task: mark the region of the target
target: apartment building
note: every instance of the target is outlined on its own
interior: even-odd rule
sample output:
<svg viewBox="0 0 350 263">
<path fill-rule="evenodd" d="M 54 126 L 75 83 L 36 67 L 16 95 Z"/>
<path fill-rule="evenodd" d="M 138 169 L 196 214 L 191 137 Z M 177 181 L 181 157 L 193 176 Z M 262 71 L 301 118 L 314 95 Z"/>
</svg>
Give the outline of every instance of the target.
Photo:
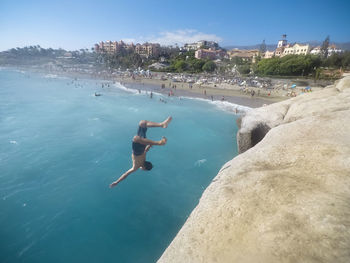
<svg viewBox="0 0 350 263">
<path fill-rule="evenodd" d="M 121 49 L 134 49 L 134 45 L 131 43 L 132 44 L 127 44 L 121 40 L 119 41 L 111 41 L 109 40 L 105 42 L 101 41 L 99 44 L 95 44 L 95 51 L 98 52 L 114 53 L 118 53 Z"/>
<path fill-rule="evenodd" d="M 256 49 L 252 50 L 246 50 L 234 49 L 227 52 L 227 53 L 230 59 L 234 58 L 235 57 L 241 58 L 246 61 L 251 60 L 249 61 L 255 62 L 255 58 L 259 55 L 259 50 Z"/>
<path fill-rule="evenodd" d="M 195 58 L 200 59 L 218 59 L 223 58 L 226 56 L 226 52 L 222 50 L 206 49 L 200 49 L 195 52 Z"/>
<path fill-rule="evenodd" d="M 158 56 L 160 52 L 160 44 L 156 43 L 147 43 L 143 44 L 136 44 L 135 48 L 135 52 L 141 56 L 148 57 Z"/>
<path fill-rule="evenodd" d="M 215 49 L 219 47 L 218 43 L 213 41 L 210 41 L 202 40 L 194 43 L 189 44 L 185 44 L 183 48 L 181 48 L 188 51 L 193 50 L 198 50 L 202 47 L 205 46 L 206 48 L 210 48 Z"/>
</svg>

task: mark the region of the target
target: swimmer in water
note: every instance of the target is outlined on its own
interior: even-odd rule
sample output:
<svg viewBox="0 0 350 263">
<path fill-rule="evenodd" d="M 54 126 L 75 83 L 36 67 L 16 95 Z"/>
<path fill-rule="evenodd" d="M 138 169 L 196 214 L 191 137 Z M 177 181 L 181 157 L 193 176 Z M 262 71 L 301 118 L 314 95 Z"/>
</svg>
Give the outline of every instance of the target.
<svg viewBox="0 0 350 263">
<path fill-rule="evenodd" d="M 146 138 L 147 128 L 152 127 L 158 127 L 167 128 L 173 117 L 168 117 L 166 120 L 160 123 L 157 123 L 144 120 L 140 121 L 139 124 L 137 135 L 133 137 L 132 144 L 132 167 L 122 175 L 119 179 L 114 182 L 110 184 L 110 188 L 114 187 L 132 173 L 136 171 L 140 168 L 147 171 L 152 170 L 153 166 L 151 162 L 146 161 L 146 154 L 153 145 L 164 145 L 167 143 L 167 139 L 164 137 L 158 141 L 153 141 Z"/>
</svg>

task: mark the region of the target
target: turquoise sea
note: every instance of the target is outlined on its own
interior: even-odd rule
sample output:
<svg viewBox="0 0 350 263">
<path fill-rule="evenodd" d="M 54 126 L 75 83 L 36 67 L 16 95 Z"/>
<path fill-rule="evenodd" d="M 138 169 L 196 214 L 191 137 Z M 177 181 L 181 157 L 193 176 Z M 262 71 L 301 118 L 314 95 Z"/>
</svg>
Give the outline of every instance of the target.
<svg viewBox="0 0 350 263">
<path fill-rule="evenodd" d="M 201 195 L 224 163 L 233 158 L 237 153 L 235 136 L 237 131 L 235 121 L 236 115 L 221 109 L 217 105 L 194 99 L 164 98 L 168 103 L 158 101 L 162 96 L 155 94 L 151 100 L 147 94 L 130 91 L 117 84 L 101 85 L 101 80 L 76 79 L 2 69 L 0 73 L 0 262 L 54 263 L 59 262 L 155 262 L 173 239 L 199 201 Z M 113 189 L 109 189 L 108 185 L 131 167 L 131 141 L 137 130 L 138 121 L 144 119 L 160 122 L 171 115 L 174 119 L 167 129 L 149 128 L 147 138 L 158 140 L 165 135 L 168 139 L 167 146 L 154 146 L 146 156 L 154 165 L 153 170 L 148 172 L 139 170 Z M 95 92 L 102 93 L 99 97 L 94 96 Z"/>
</svg>

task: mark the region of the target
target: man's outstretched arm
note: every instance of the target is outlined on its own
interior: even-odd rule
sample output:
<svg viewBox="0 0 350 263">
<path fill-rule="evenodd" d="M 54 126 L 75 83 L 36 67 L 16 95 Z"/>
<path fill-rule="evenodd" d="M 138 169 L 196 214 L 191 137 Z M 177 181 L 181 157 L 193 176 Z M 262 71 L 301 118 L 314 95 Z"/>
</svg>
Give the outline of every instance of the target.
<svg viewBox="0 0 350 263">
<path fill-rule="evenodd" d="M 114 187 L 115 186 L 123 180 L 129 175 L 137 170 L 137 169 L 134 168 L 136 167 L 133 167 L 130 169 L 122 175 L 119 179 L 114 182 L 110 184 L 110 188 Z"/>
</svg>

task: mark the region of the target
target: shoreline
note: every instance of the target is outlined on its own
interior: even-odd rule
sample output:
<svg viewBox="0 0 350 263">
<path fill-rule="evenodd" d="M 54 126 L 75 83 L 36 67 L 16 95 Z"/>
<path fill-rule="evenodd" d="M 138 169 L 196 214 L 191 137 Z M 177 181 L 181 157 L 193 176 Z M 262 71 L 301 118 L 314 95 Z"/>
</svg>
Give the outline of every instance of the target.
<svg viewBox="0 0 350 263">
<path fill-rule="evenodd" d="M 235 85 L 224 83 L 210 83 L 200 84 L 174 81 L 170 79 L 163 80 L 164 75 L 155 72 L 152 77 L 144 77 L 136 75 L 131 76 L 127 72 L 117 75 L 110 73 L 97 71 L 93 72 L 62 71 L 58 70 L 46 70 L 42 68 L 24 67 L 2 67 L 6 69 L 26 71 L 43 74 L 61 76 L 76 79 L 88 79 L 104 81 L 118 82 L 127 88 L 137 90 L 142 90 L 148 92 L 156 92 L 166 96 L 185 97 L 205 100 L 209 102 L 225 102 L 245 107 L 256 108 L 264 106 L 289 99 L 288 93 L 291 90 L 281 88 L 281 84 L 274 84 L 272 89 L 263 89 L 244 85 L 244 86 Z M 297 95 L 302 94 L 302 86 L 295 90 Z M 317 87 L 312 89 L 320 89 Z"/>
<path fill-rule="evenodd" d="M 284 99 L 275 98 L 267 99 L 258 97 L 246 96 L 239 94 L 233 90 L 229 90 L 217 88 L 198 87 L 197 85 L 192 85 L 192 88 L 189 88 L 189 84 L 187 83 L 164 81 L 156 79 L 136 79 L 134 80 L 130 78 L 117 78 L 116 82 L 117 81 L 127 88 L 138 90 L 141 90 L 149 92 L 156 92 L 161 94 L 165 96 L 169 96 L 169 93 L 174 94 L 170 96 L 181 97 L 186 97 L 205 100 L 209 102 L 225 102 L 251 108 L 256 108 L 260 107 L 264 105 L 268 105 L 282 100 Z M 163 83 L 166 87 L 162 88 L 161 87 Z M 176 84 L 176 88 L 172 87 Z M 204 94 L 204 90 L 206 91 L 206 95 Z M 221 99 L 224 95 L 224 100 Z M 210 97 L 213 96 L 213 99 Z"/>
</svg>

